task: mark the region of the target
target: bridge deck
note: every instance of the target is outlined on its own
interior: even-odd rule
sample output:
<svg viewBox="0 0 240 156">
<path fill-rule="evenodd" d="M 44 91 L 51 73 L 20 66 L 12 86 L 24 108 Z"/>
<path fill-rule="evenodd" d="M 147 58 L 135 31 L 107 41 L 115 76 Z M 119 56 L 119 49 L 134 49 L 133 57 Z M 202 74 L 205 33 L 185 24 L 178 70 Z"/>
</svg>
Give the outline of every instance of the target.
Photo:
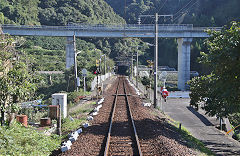
<svg viewBox="0 0 240 156">
<path fill-rule="evenodd" d="M 154 25 L 148 24 L 150 25 L 138 25 L 134 24 L 122 25 L 89 25 L 84 24 L 80 25 L 58 26 L 41 26 L 19 25 L 2 25 L 3 33 L 9 33 L 10 35 L 35 36 L 71 36 L 75 35 L 78 37 L 133 37 L 150 38 L 154 37 Z M 218 27 L 195 27 L 191 24 L 175 25 L 176 24 L 162 25 L 158 25 L 159 33 L 159 37 L 172 37 L 176 38 L 185 37 L 208 37 L 208 34 L 204 30 L 208 29 L 219 30 L 222 28 Z"/>
</svg>

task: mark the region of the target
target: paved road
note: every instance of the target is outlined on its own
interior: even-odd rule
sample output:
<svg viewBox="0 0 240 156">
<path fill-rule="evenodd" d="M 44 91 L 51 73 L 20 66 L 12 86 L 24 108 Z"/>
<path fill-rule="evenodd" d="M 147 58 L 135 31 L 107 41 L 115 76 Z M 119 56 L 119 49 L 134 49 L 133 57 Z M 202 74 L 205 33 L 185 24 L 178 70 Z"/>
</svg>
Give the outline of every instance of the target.
<svg viewBox="0 0 240 156">
<path fill-rule="evenodd" d="M 167 103 L 164 103 L 163 108 L 164 112 L 172 118 L 177 121 L 181 122 L 183 126 L 187 128 L 194 137 L 200 140 L 212 151 L 218 155 L 240 155 L 240 143 L 227 136 L 223 133 L 221 132 L 217 129 L 215 127 L 217 123 L 216 118 L 207 117 L 201 109 L 200 113 L 189 107 L 189 105 L 190 99 L 186 98 L 171 98 L 167 100 Z"/>
<path fill-rule="evenodd" d="M 195 111 L 193 108 L 189 107 L 190 100 L 188 96 L 186 96 L 186 93 L 181 94 L 181 93 L 176 92 L 171 95 L 171 92 L 170 95 L 174 97 L 179 97 L 179 94 L 183 95 L 184 98 L 168 98 L 167 103 L 163 103 L 163 111 L 169 116 L 176 121 L 177 121 L 181 122 L 183 126 L 187 128 L 190 133 L 196 138 L 200 140 L 212 151 L 218 155 L 225 155 L 223 156 L 229 155 L 231 156 L 240 155 L 240 143 L 237 141 L 228 136 L 227 136 L 222 132 L 215 128 L 220 123 L 213 117 L 208 117 L 203 110 Z M 151 95 L 153 95 L 153 91 L 146 91 L 144 86 L 143 85 L 139 83 L 139 87 L 138 88 L 143 92 L 151 92 Z M 149 99 L 153 100 L 152 97 Z M 132 82 L 135 84 L 135 81 Z"/>
</svg>

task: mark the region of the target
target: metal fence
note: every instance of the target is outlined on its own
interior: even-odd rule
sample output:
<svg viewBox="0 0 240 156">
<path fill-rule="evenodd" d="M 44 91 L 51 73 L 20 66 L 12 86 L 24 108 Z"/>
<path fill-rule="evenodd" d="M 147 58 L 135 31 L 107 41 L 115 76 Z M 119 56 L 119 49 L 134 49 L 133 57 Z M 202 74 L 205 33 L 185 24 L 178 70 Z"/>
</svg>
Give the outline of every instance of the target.
<svg viewBox="0 0 240 156">
<path fill-rule="evenodd" d="M 153 24 L 125 24 L 127 25 L 119 24 L 111 24 L 107 25 L 99 24 L 93 25 L 95 24 L 81 24 L 62 26 L 58 26 L 30 25 L 18 25 L 6 24 L 1 26 L 3 27 L 1 28 L 16 29 L 39 29 L 58 30 L 107 30 L 137 30 L 154 30 L 155 25 Z M 161 30 L 166 31 L 203 31 L 207 29 L 216 30 L 220 30 L 223 28 L 221 27 L 193 27 L 193 24 L 158 24 L 158 28 L 160 32 Z"/>
</svg>

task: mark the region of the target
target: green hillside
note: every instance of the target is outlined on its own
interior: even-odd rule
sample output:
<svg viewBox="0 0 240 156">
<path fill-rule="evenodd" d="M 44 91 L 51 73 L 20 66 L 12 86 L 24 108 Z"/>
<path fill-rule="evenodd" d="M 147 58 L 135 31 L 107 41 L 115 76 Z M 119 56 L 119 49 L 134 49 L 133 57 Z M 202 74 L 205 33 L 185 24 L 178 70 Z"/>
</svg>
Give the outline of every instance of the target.
<svg viewBox="0 0 240 156">
<path fill-rule="evenodd" d="M 65 25 L 70 22 L 79 23 L 103 24 L 104 23 L 124 23 L 124 20 L 114 12 L 112 8 L 103 0 L 94 1 L 90 0 L 30 0 L 0 0 L 0 12 L 2 12 L 4 16 L 4 24 L 12 24 L 14 23 L 24 25 Z"/>
<path fill-rule="evenodd" d="M 163 14 L 170 14 L 174 15 L 173 21 L 166 19 L 165 21 L 160 19 L 160 23 L 176 23 L 174 24 L 182 23 L 186 23 L 193 24 L 196 26 L 221 26 L 226 24 L 234 20 L 239 20 L 240 1 L 238 0 L 190 0 L 136 0 L 106 0 L 107 3 L 113 7 L 116 12 L 120 15 L 125 18 L 128 23 L 137 23 L 137 18 L 141 15 L 152 15 L 156 13 Z M 142 19 L 142 23 L 149 24 L 155 21 L 151 19 Z"/>
</svg>

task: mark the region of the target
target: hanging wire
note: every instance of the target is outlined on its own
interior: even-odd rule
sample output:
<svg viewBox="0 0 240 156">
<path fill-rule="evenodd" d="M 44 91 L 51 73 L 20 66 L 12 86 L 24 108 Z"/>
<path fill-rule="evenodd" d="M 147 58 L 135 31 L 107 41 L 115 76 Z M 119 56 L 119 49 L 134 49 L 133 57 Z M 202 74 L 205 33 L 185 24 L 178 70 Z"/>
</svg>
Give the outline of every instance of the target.
<svg viewBox="0 0 240 156">
<path fill-rule="evenodd" d="M 198 3 L 198 1 L 196 0 L 196 2 L 192 4 L 189 8 L 186 9 L 184 13 L 186 13 L 188 14 L 190 12 L 188 12 L 194 5 Z M 176 17 L 173 19 L 173 23 L 174 22 L 180 18 L 183 14 L 183 13 L 181 14 L 180 14 Z"/>
<path fill-rule="evenodd" d="M 165 1 L 162 6 L 159 10 L 158 13 L 160 12 L 160 11 L 165 5 L 168 0 L 165 0 Z"/>
<path fill-rule="evenodd" d="M 179 13 L 189 5 L 193 0 L 190 0 L 187 4 L 174 14 L 174 16 L 178 14 Z"/>
<path fill-rule="evenodd" d="M 159 14 L 160 11 L 165 5 L 168 0 L 165 0 L 162 6 L 161 7 L 156 9 L 156 11 L 157 9 Z M 150 21 L 151 24 L 155 22 L 154 19 L 151 19 L 151 23 Z M 143 24 L 145 22 L 146 18 L 146 16 L 142 22 Z M 148 15 L 150 15 L 150 10 L 149 8 L 147 16 Z M 158 11 L 158 9 L 159 9 L 159 10 Z"/>
<path fill-rule="evenodd" d="M 174 14 L 173 16 L 177 16 L 175 17 L 172 19 L 171 18 L 173 24 L 177 19 L 178 19 L 185 13 L 189 13 L 187 11 L 191 9 L 197 2 L 198 4 L 198 0 L 194 1 L 196 2 L 194 3 L 189 7 L 187 9 L 183 11 L 182 10 L 186 8 L 188 6 L 190 5 L 189 4 L 194 0 L 190 0 L 187 4 Z M 170 20 L 169 18 L 167 21 L 166 19 L 166 22 Z M 179 12 L 182 11 L 181 13 Z"/>
</svg>

